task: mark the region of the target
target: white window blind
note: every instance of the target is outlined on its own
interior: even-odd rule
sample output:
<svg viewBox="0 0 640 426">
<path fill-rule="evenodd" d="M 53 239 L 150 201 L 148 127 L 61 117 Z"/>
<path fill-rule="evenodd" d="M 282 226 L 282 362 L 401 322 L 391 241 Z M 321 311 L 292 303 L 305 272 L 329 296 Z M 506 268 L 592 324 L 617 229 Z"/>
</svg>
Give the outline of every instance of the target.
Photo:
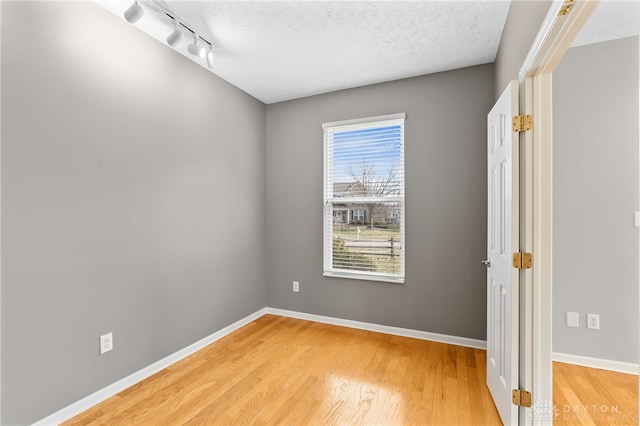
<svg viewBox="0 0 640 426">
<path fill-rule="evenodd" d="M 405 239 L 404 144 L 404 127 L 405 113 L 323 124 L 324 140 L 324 275 L 381 281 L 404 282 Z"/>
</svg>

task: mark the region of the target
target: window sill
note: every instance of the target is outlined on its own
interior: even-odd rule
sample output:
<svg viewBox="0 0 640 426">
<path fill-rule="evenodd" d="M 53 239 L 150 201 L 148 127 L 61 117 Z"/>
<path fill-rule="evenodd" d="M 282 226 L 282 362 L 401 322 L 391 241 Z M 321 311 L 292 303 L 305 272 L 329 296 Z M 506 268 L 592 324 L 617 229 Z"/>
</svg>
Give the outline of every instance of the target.
<svg viewBox="0 0 640 426">
<path fill-rule="evenodd" d="M 402 277 L 396 277 L 381 275 L 377 275 L 357 273 L 353 273 L 332 271 L 325 271 L 322 275 L 326 277 L 343 278 L 361 280 L 370 281 L 387 282 L 399 284 L 404 284 L 406 278 Z"/>
</svg>

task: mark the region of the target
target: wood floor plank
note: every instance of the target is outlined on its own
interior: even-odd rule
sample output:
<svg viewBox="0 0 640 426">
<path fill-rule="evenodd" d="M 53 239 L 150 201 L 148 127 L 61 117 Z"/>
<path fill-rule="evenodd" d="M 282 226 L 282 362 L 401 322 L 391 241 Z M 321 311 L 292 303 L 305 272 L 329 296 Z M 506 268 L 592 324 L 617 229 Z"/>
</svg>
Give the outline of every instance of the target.
<svg viewBox="0 0 640 426">
<path fill-rule="evenodd" d="M 68 421 L 66 425 L 214 425 L 240 424 L 271 425 L 500 425 L 500 420 L 486 385 L 486 353 L 480 350 L 270 315 L 266 315 Z M 617 424 L 637 424 L 637 377 L 565 364 L 554 363 L 554 402 L 558 410 L 557 424 L 594 425 Z"/>
<path fill-rule="evenodd" d="M 553 424 L 560 425 L 638 425 L 638 376 L 567 364 L 554 361 L 553 370 L 554 381 L 553 387 L 556 416 Z"/>
</svg>

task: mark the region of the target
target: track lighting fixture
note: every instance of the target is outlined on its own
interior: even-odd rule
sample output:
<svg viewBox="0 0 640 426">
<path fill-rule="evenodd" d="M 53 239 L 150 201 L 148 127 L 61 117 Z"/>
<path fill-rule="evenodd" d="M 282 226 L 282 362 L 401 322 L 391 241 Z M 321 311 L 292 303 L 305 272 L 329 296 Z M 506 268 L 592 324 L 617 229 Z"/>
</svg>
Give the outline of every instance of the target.
<svg viewBox="0 0 640 426">
<path fill-rule="evenodd" d="M 213 44 L 209 44 L 209 50 L 206 55 L 207 65 L 210 69 L 213 69 L 214 65 L 214 61 Z"/>
<path fill-rule="evenodd" d="M 133 24 L 140 20 L 144 14 L 144 9 L 139 5 L 137 0 L 135 0 L 133 5 L 132 5 L 124 12 L 124 16 L 127 21 Z"/>
<path fill-rule="evenodd" d="M 173 30 L 169 35 L 166 40 L 167 44 L 172 47 L 175 47 L 178 43 L 182 37 L 182 31 L 178 28 L 178 24 L 174 17 L 173 21 L 173 25 L 174 29 Z"/>
<path fill-rule="evenodd" d="M 193 35 L 193 43 L 188 45 L 187 48 L 188 52 L 193 55 L 202 58 L 204 58 L 206 52 L 204 47 L 198 45 L 197 36 L 194 32 Z"/>
<path fill-rule="evenodd" d="M 204 61 L 196 60 L 194 61 L 213 70 L 215 64 L 214 43 L 200 36 L 165 5 L 164 2 L 149 0 L 142 1 L 144 8 L 139 3 L 140 0 L 133 0 L 133 3 L 124 12 L 124 18 L 129 22 L 133 24 L 139 21 L 145 14 L 145 8 L 149 14 L 149 19 L 147 19 L 138 27 L 144 31 L 147 28 L 155 27 L 160 28 L 166 28 L 167 24 L 167 18 L 171 20 L 172 28 L 171 32 L 164 39 L 168 45 L 184 54 L 184 45 L 181 41 L 184 35 L 185 31 L 189 31 L 193 37 L 193 41 L 186 46 L 186 52 Z M 164 37 L 162 33 L 158 34 L 154 29 L 154 37 L 162 41 Z M 122 13 L 120 8 L 118 13 Z M 157 25 L 160 22 L 161 26 Z"/>
</svg>

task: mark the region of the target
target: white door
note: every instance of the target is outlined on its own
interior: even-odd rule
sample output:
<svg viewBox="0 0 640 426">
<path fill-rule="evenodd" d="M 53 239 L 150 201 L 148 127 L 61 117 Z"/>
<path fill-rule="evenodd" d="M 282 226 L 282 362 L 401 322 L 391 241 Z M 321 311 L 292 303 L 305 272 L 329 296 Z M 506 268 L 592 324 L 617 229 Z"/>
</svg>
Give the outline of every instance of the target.
<svg viewBox="0 0 640 426">
<path fill-rule="evenodd" d="M 516 81 L 512 81 L 497 101 L 488 116 L 488 252 L 487 261 L 483 262 L 487 265 L 487 384 L 504 425 L 518 425 L 518 407 L 512 404 L 512 390 L 518 388 L 518 306 L 519 291 L 518 270 L 513 267 L 513 253 L 519 250 L 519 199 L 518 195 L 519 183 L 519 134 L 512 131 L 512 117 L 518 115 L 518 86 Z"/>
</svg>

